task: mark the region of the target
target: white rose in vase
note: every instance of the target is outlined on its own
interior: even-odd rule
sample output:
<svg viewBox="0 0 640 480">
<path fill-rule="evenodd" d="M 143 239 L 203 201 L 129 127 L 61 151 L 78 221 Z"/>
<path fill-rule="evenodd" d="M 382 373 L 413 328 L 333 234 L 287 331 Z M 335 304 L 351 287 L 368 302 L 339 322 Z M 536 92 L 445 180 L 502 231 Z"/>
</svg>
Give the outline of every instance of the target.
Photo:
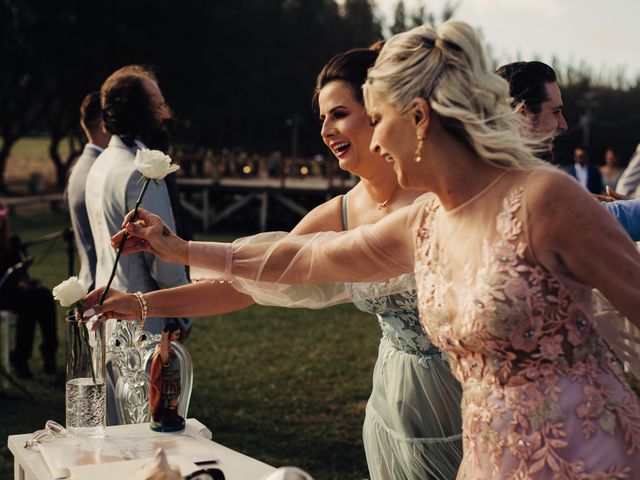
<svg viewBox="0 0 640 480">
<path fill-rule="evenodd" d="M 88 292 L 88 290 L 78 278 L 77 276 L 73 276 L 54 287 L 52 292 L 55 300 L 58 300 L 63 307 L 72 307 L 86 296 Z"/>
<path fill-rule="evenodd" d="M 172 160 L 169 156 L 158 150 L 145 150 L 138 150 L 134 161 L 137 170 L 145 177 L 149 179 L 158 180 L 164 179 L 169 174 L 176 171 L 180 168 L 178 165 L 172 164 Z"/>
</svg>

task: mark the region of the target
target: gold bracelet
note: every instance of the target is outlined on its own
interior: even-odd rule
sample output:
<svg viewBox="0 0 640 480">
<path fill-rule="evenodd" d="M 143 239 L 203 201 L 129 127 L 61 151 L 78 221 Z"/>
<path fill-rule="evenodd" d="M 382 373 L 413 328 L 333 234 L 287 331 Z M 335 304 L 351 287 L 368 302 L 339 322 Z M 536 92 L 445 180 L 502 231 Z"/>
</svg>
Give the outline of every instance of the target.
<svg viewBox="0 0 640 480">
<path fill-rule="evenodd" d="M 137 298 L 140 305 L 141 313 L 140 317 L 138 321 L 138 327 L 141 332 L 144 328 L 144 324 L 146 320 L 148 311 L 148 305 L 145 297 L 142 292 L 139 291 L 134 294 Z"/>
</svg>

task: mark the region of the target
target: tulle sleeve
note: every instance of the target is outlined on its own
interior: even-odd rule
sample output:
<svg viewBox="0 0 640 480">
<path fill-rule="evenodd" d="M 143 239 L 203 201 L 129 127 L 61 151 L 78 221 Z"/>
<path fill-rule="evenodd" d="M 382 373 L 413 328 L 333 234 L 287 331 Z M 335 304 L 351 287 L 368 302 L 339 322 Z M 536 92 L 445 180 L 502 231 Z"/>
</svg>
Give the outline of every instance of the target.
<svg viewBox="0 0 640 480">
<path fill-rule="evenodd" d="M 604 296 L 600 291 L 594 289 L 593 294 L 593 300 L 595 319 L 597 323 L 598 330 L 623 366 L 625 370 L 633 375 L 636 379 L 640 381 L 640 329 L 618 312 Z"/>
<path fill-rule="evenodd" d="M 396 211 L 375 224 L 362 226 L 347 232 L 326 232 L 297 236 L 282 232 L 269 232 L 239 239 L 230 244 L 205 242 L 189 242 L 189 262 L 194 272 L 193 277 L 203 276 L 203 271 L 208 270 L 208 276 L 217 276 L 224 280 L 231 281 L 236 289 L 253 297 L 256 302 L 262 304 L 294 307 L 321 308 L 334 304 L 352 301 L 347 282 L 386 281 L 387 287 L 384 293 L 390 294 L 405 290 L 408 286 L 396 280 L 400 275 L 413 271 L 415 230 L 424 216 L 426 199 Z"/>
</svg>

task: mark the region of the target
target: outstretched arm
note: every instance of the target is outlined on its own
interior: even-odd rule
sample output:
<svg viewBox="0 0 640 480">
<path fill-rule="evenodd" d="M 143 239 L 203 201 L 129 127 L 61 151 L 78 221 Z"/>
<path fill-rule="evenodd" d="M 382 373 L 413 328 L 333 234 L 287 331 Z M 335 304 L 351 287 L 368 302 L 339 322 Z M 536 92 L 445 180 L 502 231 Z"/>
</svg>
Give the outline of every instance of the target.
<svg viewBox="0 0 640 480">
<path fill-rule="evenodd" d="M 251 297 L 238 291 L 230 284 L 206 281 L 177 287 L 145 293 L 148 307 L 148 317 L 184 317 L 217 315 L 243 309 L 255 303 Z M 111 288 L 102 306 L 97 305 L 103 289 L 99 288 L 93 291 L 86 297 L 83 312 L 87 312 L 87 316 L 101 314 L 107 318 L 116 318 L 126 320 L 138 320 L 141 315 L 141 308 L 137 297 L 132 293 L 121 292 Z"/>
<path fill-rule="evenodd" d="M 275 282 L 286 285 L 303 284 L 315 284 L 340 281 L 359 282 L 384 280 L 413 270 L 413 248 L 414 242 L 413 221 L 416 211 L 420 211 L 419 206 L 408 206 L 393 213 L 375 224 L 362 226 L 349 232 L 323 232 L 304 236 L 282 235 L 278 238 L 272 233 L 258 235 L 237 240 L 231 244 L 220 244 L 200 242 L 189 242 L 189 264 L 221 272 L 228 279 L 239 277 L 261 282 Z"/>
<path fill-rule="evenodd" d="M 126 228 L 113 237 L 112 244 L 117 246 L 125 230 L 131 237 L 124 246 L 123 253 L 149 251 L 173 263 L 184 263 L 219 272 L 226 278 L 241 277 L 263 282 L 279 282 L 285 284 L 313 284 L 337 281 L 365 281 L 384 280 L 413 270 L 414 221 L 423 210 L 423 203 L 417 203 L 399 210 L 373 225 L 364 226 L 349 232 L 328 232 L 299 236 L 268 233 L 237 240 L 233 244 L 210 242 L 185 242 L 170 231 L 158 217 L 143 210 L 139 211 L 141 222 L 134 224 L 125 219 Z"/>
</svg>

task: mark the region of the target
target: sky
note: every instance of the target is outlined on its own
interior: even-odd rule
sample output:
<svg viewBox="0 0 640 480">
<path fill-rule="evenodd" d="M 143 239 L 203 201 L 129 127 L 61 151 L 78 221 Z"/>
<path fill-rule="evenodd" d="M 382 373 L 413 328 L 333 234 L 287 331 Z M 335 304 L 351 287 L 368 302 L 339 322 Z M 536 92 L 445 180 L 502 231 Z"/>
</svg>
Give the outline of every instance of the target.
<svg viewBox="0 0 640 480">
<path fill-rule="evenodd" d="M 537 59 L 550 63 L 554 56 L 564 65 L 569 64 L 577 66 L 583 63 L 589 66 L 594 73 L 606 75 L 623 67 L 627 79 L 634 79 L 640 75 L 640 0 L 462 0 L 454 16 L 471 24 L 481 30 L 486 41 L 501 64 L 511 61 Z M 439 17 L 446 0 L 405 0 L 406 9 L 411 11 L 421 4 Z M 391 24 L 397 0 L 374 0 L 387 26 Z"/>
</svg>

